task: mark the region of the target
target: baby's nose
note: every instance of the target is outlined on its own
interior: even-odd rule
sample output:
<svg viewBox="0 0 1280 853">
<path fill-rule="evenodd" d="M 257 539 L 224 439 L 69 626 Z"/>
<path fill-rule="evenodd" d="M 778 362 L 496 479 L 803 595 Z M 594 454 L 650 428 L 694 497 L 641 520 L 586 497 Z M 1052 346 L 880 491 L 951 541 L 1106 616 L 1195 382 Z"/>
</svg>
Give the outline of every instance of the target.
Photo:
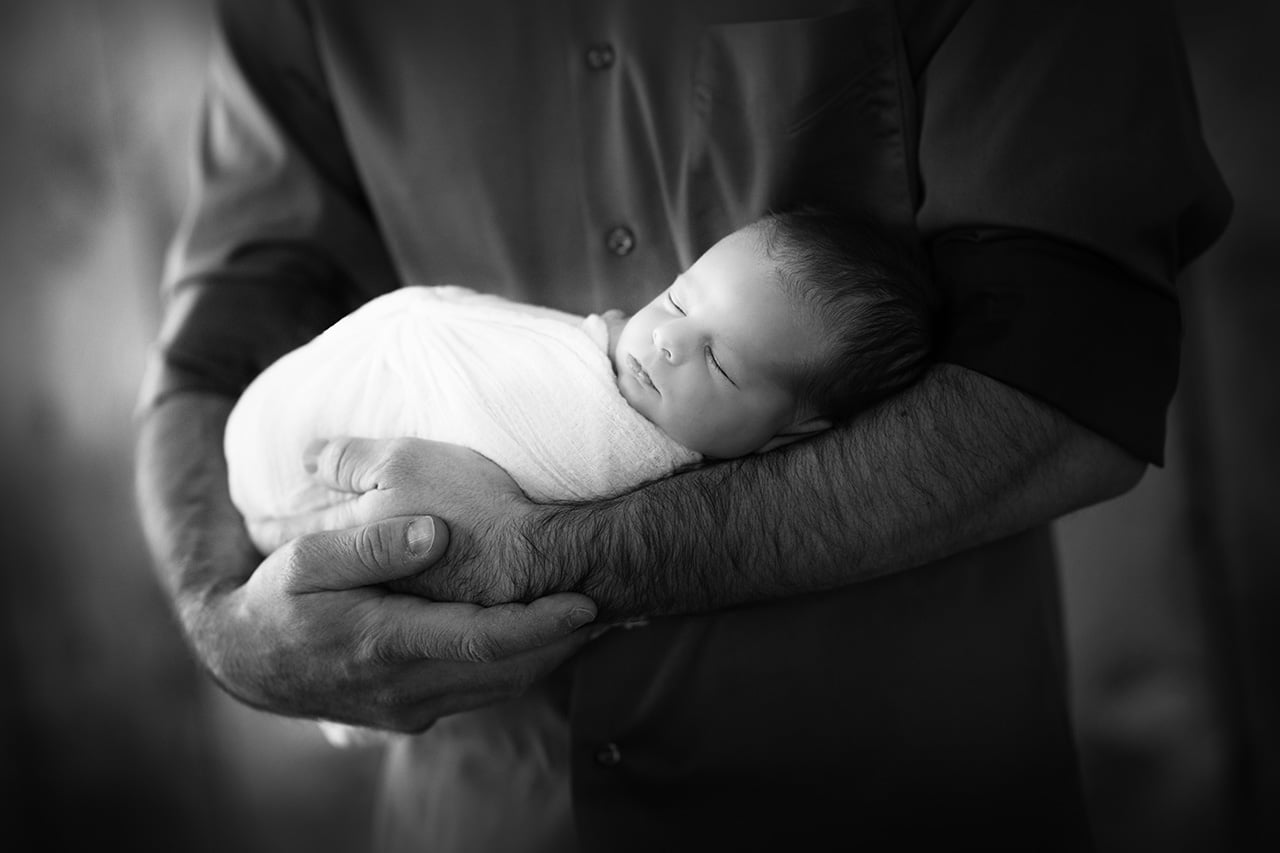
<svg viewBox="0 0 1280 853">
<path fill-rule="evenodd" d="M 654 328 L 652 335 L 653 344 L 663 357 L 669 361 L 675 361 L 680 350 L 676 344 L 676 336 L 669 327 L 671 324 L 663 324 Z"/>
</svg>

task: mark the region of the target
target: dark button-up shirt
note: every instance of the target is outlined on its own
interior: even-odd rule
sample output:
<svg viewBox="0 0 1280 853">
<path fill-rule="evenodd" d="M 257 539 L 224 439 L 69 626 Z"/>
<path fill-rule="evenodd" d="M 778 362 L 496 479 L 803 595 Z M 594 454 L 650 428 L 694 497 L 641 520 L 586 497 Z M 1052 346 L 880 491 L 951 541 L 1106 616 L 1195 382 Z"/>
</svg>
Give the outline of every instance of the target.
<svg viewBox="0 0 1280 853">
<path fill-rule="evenodd" d="M 200 136 L 197 183 L 168 271 L 166 318 L 144 400 L 195 388 L 234 394 L 268 362 L 370 296 L 407 283 L 457 283 L 575 312 L 638 308 L 718 238 L 768 209 L 807 201 L 870 214 L 926 244 L 950 308 L 939 356 L 1034 394 L 1148 461 L 1161 461 L 1165 408 L 1176 382 L 1179 327 L 1174 275 L 1222 230 L 1230 202 L 1203 144 L 1173 16 L 1164 3 L 834 0 L 323 2 L 245 0 L 223 4 Z M 579 656 L 571 671 L 575 812 L 583 844 L 598 849 L 670 849 L 711 841 L 730 850 L 831 832 L 851 845 L 972 836 L 992 847 L 1067 848 L 1084 835 L 1062 689 L 1061 646 L 1049 535 L 1041 528 L 933 565 L 842 591 L 609 633 Z"/>
</svg>

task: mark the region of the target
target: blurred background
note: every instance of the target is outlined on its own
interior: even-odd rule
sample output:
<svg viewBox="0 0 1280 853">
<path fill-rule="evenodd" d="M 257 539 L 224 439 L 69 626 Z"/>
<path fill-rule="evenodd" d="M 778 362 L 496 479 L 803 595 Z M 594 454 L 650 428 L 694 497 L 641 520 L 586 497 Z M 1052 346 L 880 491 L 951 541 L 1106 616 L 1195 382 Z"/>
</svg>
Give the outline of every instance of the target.
<svg viewBox="0 0 1280 853">
<path fill-rule="evenodd" d="M 0 17 L 0 525 L 6 556 L 0 578 L 0 839 L 21 839 L 21 850 L 116 849 L 182 851 L 356 851 L 364 849 L 376 776 L 376 753 L 330 749 L 312 725 L 257 713 L 228 700 L 196 670 L 153 576 L 137 524 L 132 495 L 132 410 L 147 345 L 158 322 L 158 284 L 164 248 L 178 217 L 209 26 L 207 8 L 197 0 L 3 0 Z M 1186 0 L 1179 3 L 1208 141 L 1236 197 L 1236 215 L 1226 235 L 1180 282 L 1186 328 L 1180 389 L 1172 413 L 1168 464 L 1121 498 L 1059 522 L 1077 731 L 1097 833 L 1105 851 L 1280 850 L 1280 620 L 1270 616 L 1280 601 L 1280 189 L 1280 4 Z"/>
</svg>

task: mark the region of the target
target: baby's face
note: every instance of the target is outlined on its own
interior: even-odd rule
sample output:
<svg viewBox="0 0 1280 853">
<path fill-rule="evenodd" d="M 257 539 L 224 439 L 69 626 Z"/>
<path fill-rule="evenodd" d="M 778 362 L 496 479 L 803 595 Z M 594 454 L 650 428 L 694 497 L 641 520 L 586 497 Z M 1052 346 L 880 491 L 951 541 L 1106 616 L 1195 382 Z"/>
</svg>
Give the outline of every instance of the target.
<svg viewBox="0 0 1280 853">
<path fill-rule="evenodd" d="M 634 408 L 686 447 L 713 458 L 730 458 L 773 447 L 773 439 L 802 421 L 793 389 L 809 364 L 819 363 L 825 336 L 811 323 L 806 324 L 779 285 L 775 268 L 763 253 L 755 234 L 739 231 L 716 243 L 666 290 L 626 322 L 612 355 L 621 393 Z"/>
</svg>

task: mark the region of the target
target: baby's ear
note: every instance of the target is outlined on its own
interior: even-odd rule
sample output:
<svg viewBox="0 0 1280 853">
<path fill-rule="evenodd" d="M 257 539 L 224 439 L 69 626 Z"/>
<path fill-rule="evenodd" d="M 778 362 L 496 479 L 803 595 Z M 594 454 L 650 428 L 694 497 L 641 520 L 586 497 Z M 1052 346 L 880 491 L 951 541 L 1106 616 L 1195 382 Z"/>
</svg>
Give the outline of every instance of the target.
<svg viewBox="0 0 1280 853">
<path fill-rule="evenodd" d="M 771 439 L 756 452 L 763 453 L 812 436 L 832 427 L 832 421 L 827 418 L 815 416 L 800 421 L 785 428 Z"/>
</svg>

